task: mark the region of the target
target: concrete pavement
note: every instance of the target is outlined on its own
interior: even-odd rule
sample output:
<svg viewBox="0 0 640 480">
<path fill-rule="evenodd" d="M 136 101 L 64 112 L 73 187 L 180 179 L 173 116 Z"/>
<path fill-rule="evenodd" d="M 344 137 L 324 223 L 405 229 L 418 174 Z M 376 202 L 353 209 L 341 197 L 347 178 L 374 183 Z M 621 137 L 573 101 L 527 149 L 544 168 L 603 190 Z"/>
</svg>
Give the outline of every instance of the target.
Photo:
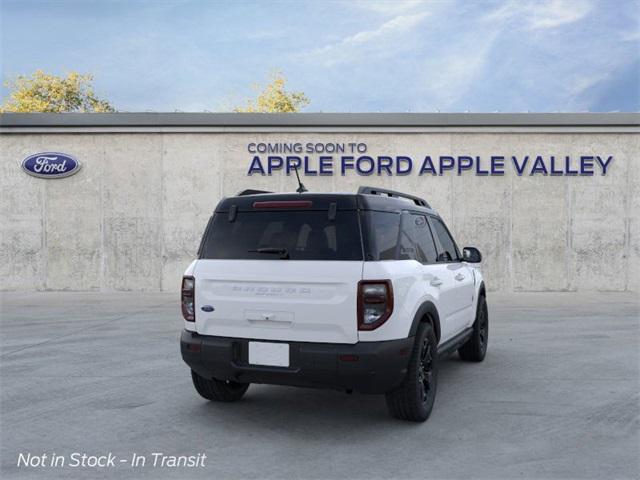
<svg viewBox="0 0 640 480">
<path fill-rule="evenodd" d="M 637 478 L 640 474 L 640 381 L 639 330 L 640 302 L 637 294 L 574 294 L 570 293 L 490 294 L 490 345 L 485 363 L 469 365 L 454 356 L 441 363 L 437 399 L 431 419 L 425 424 L 402 423 L 387 416 L 383 397 L 252 384 L 244 400 L 234 404 L 210 404 L 196 395 L 179 353 L 178 338 L 182 327 L 176 294 L 43 293 L 2 293 L 0 357 L 0 459 L 3 478 L 333 478 Z M 129 459 L 135 453 L 148 458 L 145 467 L 133 467 L 127 462 L 98 470 L 69 467 L 69 456 L 75 452 Z M 206 467 L 154 467 L 149 464 L 153 452 L 171 455 L 207 455 Z M 19 453 L 65 455 L 65 467 L 16 467 Z"/>
</svg>

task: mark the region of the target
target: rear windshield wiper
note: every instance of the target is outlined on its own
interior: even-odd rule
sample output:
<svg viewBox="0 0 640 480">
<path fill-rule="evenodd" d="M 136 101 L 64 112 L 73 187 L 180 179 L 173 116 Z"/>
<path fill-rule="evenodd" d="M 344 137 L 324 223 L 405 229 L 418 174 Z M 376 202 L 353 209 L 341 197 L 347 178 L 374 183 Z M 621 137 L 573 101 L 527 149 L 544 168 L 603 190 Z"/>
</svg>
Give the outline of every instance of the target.
<svg viewBox="0 0 640 480">
<path fill-rule="evenodd" d="M 290 256 L 286 248 L 268 247 L 260 248 L 254 250 L 249 250 L 249 252 L 254 253 L 273 254 L 279 254 L 281 259 L 290 259 Z"/>
</svg>

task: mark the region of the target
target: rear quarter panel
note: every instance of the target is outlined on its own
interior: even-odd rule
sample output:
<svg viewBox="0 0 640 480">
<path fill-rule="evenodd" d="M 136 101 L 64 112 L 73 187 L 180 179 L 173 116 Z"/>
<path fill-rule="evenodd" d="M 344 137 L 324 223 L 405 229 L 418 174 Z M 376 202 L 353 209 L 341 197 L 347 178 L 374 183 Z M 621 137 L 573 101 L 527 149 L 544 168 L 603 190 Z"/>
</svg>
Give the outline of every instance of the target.
<svg viewBox="0 0 640 480">
<path fill-rule="evenodd" d="M 392 283 L 394 296 L 394 306 L 392 315 L 385 323 L 375 330 L 359 332 L 359 340 L 365 342 L 391 340 L 408 337 L 414 317 L 419 307 L 426 301 L 432 301 L 438 307 L 437 289 L 430 288 L 425 276 L 423 265 L 414 260 L 364 262 L 363 273 L 363 280 L 390 279 Z"/>
</svg>

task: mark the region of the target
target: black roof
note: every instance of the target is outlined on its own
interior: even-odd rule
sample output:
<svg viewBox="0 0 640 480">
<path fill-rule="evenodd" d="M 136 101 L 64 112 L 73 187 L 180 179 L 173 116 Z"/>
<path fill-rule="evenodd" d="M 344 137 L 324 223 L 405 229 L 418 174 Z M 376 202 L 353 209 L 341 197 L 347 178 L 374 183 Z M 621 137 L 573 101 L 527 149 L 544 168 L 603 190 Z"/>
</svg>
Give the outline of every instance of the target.
<svg viewBox="0 0 640 480">
<path fill-rule="evenodd" d="M 239 211 L 255 211 L 254 202 L 285 201 L 310 201 L 312 205 L 304 209 L 309 210 L 329 210 L 331 203 L 336 203 L 337 210 L 370 210 L 396 212 L 408 210 L 439 215 L 433 209 L 417 204 L 409 199 L 364 193 L 317 193 L 313 192 L 297 193 L 293 192 L 289 193 L 252 193 L 238 196 L 223 198 L 214 210 L 219 213 L 228 212 L 233 207 Z M 287 206 L 282 206 L 281 210 L 288 210 Z M 290 209 L 294 211 L 295 207 Z"/>
</svg>

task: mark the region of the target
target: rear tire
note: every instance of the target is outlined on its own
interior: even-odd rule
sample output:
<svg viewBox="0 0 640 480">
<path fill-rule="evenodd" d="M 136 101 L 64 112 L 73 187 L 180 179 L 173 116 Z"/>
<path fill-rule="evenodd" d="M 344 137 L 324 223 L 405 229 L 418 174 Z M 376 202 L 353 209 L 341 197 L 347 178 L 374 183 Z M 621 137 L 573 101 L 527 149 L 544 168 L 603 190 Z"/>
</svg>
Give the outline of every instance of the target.
<svg viewBox="0 0 640 480">
<path fill-rule="evenodd" d="M 386 401 L 389 412 L 392 416 L 399 419 L 417 422 L 425 422 L 431 414 L 435 399 L 437 384 L 437 340 L 431 325 L 423 322 L 418 329 L 409 363 L 407 374 L 401 385 L 386 394 Z"/>
<path fill-rule="evenodd" d="M 231 381 L 223 381 L 215 379 L 208 379 L 199 375 L 191 369 L 191 375 L 194 387 L 199 394 L 204 398 L 208 400 L 224 402 L 232 402 L 241 399 L 249 387 L 249 383 L 239 383 Z"/>
<path fill-rule="evenodd" d="M 473 332 L 469 340 L 457 350 L 460 356 L 465 361 L 481 362 L 485 357 L 487 349 L 489 329 L 488 316 L 488 310 L 485 296 L 481 295 L 478 299 L 476 318 L 473 327 Z"/>
</svg>

